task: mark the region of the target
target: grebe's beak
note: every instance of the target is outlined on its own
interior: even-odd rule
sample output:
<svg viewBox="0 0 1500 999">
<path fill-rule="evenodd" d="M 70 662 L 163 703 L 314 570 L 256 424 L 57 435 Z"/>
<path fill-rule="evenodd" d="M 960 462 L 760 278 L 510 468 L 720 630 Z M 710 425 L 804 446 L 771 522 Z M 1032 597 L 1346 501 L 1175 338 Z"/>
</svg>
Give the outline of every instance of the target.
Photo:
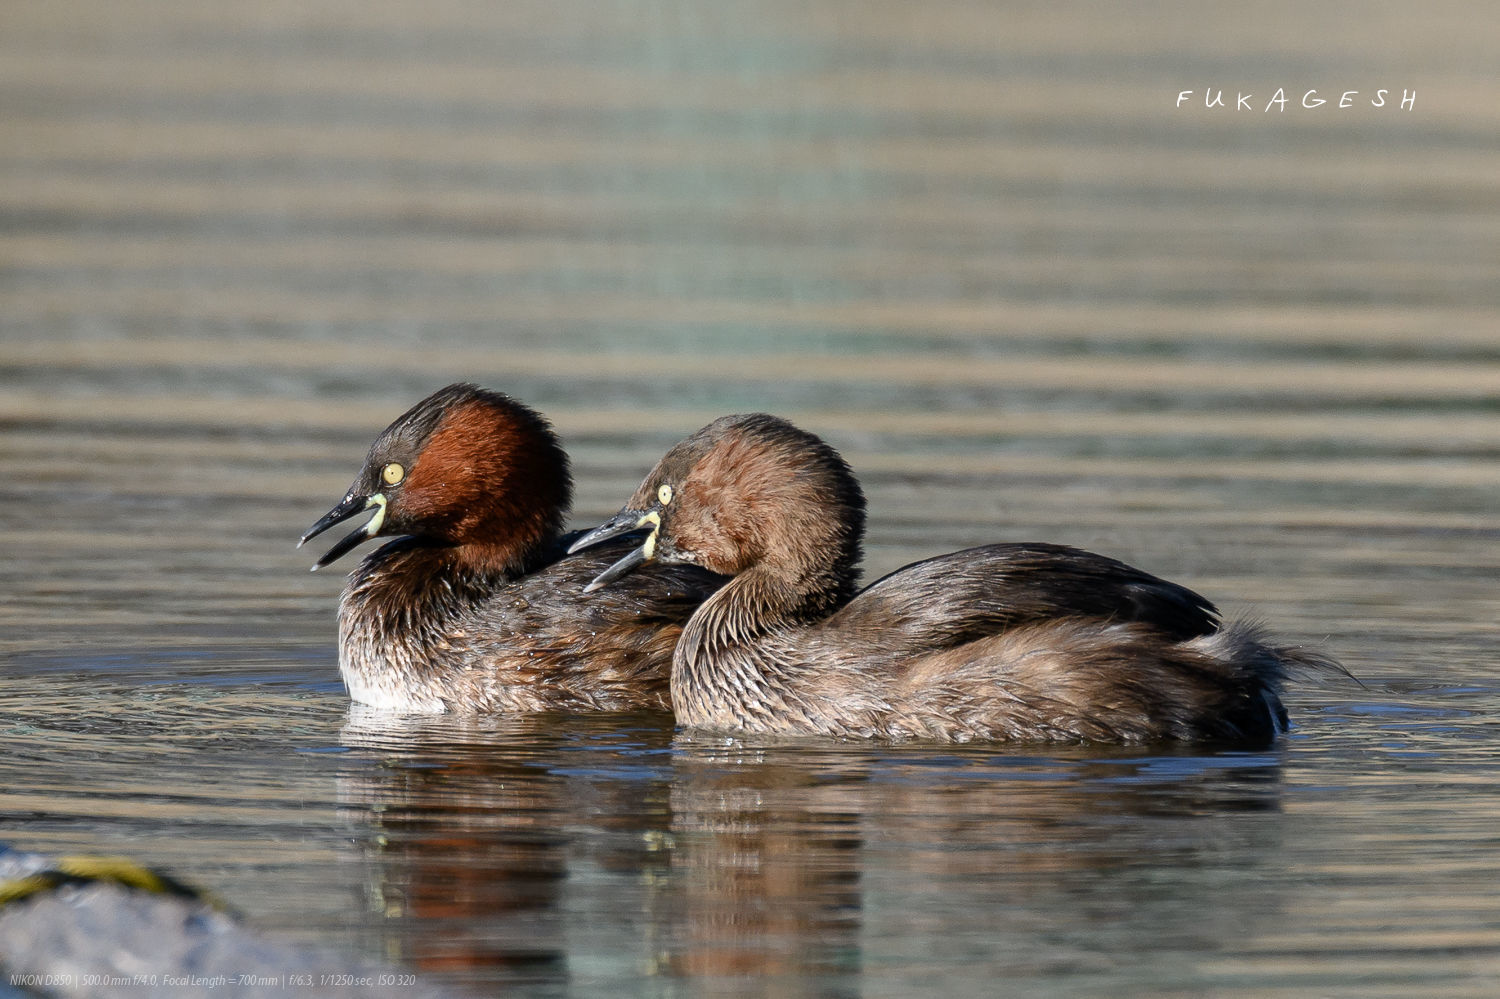
<svg viewBox="0 0 1500 999">
<path fill-rule="evenodd" d="M 616 537 L 638 531 L 644 526 L 643 511 L 627 509 L 623 509 L 609 520 L 579 537 L 568 547 L 567 553 L 572 554 Z"/>
<path fill-rule="evenodd" d="M 624 510 L 609 521 L 578 539 L 569 549 L 570 554 L 608 539 L 650 527 L 650 532 L 639 547 L 633 550 L 598 575 L 584 588 L 584 592 L 593 592 L 623 577 L 654 558 L 661 524 L 661 514 L 654 510 L 643 515 L 638 511 Z"/>
<path fill-rule="evenodd" d="M 625 576 L 652 559 L 652 554 L 647 551 L 648 546 L 654 547 L 653 543 L 655 537 L 654 532 L 641 547 L 636 548 L 595 577 L 584 589 L 585 593 L 593 592 Z"/>
<path fill-rule="evenodd" d="M 301 538 L 298 543 L 299 548 L 308 541 L 328 529 L 369 509 L 375 509 L 375 513 L 367 523 L 349 534 L 333 546 L 311 566 L 313 572 L 332 563 L 366 540 L 377 535 L 386 516 L 387 500 L 380 492 L 366 497 L 352 492 L 336 506 L 316 522 Z"/>
</svg>

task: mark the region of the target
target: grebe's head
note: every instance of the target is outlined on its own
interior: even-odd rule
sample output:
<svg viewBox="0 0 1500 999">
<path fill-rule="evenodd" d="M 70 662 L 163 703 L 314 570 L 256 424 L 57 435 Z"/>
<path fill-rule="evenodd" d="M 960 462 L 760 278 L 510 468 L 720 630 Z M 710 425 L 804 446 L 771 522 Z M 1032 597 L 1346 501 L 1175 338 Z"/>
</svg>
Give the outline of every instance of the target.
<svg viewBox="0 0 1500 999">
<path fill-rule="evenodd" d="M 755 567 L 782 585 L 838 603 L 853 593 L 864 523 L 864 497 L 848 465 L 829 444 L 782 419 L 764 414 L 723 416 L 671 449 L 654 467 L 621 513 L 574 543 L 573 551 L 632 530 L 651 529 L 641 547 L 599 576 L 590 587 L 603 586 L 649 560 L 689 563 L 731 577 Z"/>
<path fill-rule="evenodd" d="M 336 544 L 315 563 L 314 569 L 328 565 L 371 537 L 408 536 L 459 550 L 460 559 L 476 568 L 522 572 L 529 556 L 559 534 L 572 498 L 568 460 L 550 426 L 539 414 L 504 395 L 467 384 L 453 384 L 422 400 L 386 428 L 371 446 L 363 466 L 344 498 L 306 532 L 298 546 L 333 526 L 368 510 L 369 521 Z"/>
</svg>

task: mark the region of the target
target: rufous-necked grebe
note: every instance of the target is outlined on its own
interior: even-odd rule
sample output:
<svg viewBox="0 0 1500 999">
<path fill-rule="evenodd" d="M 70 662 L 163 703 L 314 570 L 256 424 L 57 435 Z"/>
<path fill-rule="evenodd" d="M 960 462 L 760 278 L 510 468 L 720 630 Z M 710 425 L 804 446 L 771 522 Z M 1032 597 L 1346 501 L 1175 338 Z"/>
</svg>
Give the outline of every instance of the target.
<svg viewBox="0 0 1500 999">
<path fill-rule="evenodd" d="M 642 544 L 595 580 L 590 588 L 617 585 L 644 563 L 692 564 L 734 578 L 693 613 L 674 652 L 671 694 L 679 725 L 736 732 L 920 739 L 1137 742 L 1170 740 L 1264 746 L 1286 727 L 1279 691 L 1289 668 L 1333 666 L 1318 654 L 1272 645 L 1250 624 L 1220 625 L 1215 607 L 1196 593 L 1109 558 L 1056 544 L 993 544 L 908 565 L 854 595 L 865 509 L 862 491 L 844 460 L 824 441 L 770 415 L 721 417 L 675 447 L 658 463 L 620 514 L 574 543 L 574 551 L 644 526 L 652 529 Z"/>
<path fill-rule="evenodd" d="M 302 537 L 300 544 L 345 520 L 368 511 L 371 519 L 328 550 L 313 567 L 325 567 L 370 537 L 398 537 L 369 555 L 349 577 L 339 610 L 340 671 L 354 701 L 410 712 L 577 711 L 667 707 L 671 652 L 689 614 L 723 581 L 696 566 L 664 565 L 601 602 L 584 594 L 586 584 L 634 545 L 632 541 L 617 543 L 615 550 L 564 557 L 572 535 L 561 534 L 572 496 L 568 460 L 549 424 L 537 413 L 500 393 L 455 383 L 421 401 L 379 434 L 347 495 Z"/>
</svg>

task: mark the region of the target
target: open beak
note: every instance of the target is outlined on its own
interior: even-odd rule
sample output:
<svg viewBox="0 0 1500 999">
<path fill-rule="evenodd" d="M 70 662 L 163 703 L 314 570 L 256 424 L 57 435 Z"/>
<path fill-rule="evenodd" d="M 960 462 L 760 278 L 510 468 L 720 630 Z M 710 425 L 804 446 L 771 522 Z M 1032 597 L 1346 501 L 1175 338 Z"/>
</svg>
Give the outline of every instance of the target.
<svg viewBox="0 0 1500 999">
<path fill-rule="evenodd" d="M 339 541 L 320 557 L 312 567 L 312 572 L 328 565 L 378 533 L 385 517 L 387 500 L 384 495 L 378 493 L 368 496 L 351 493 L 315 523 L 301 538 L 298 543 L 299 548 L 309 540 L 336 525 L 372 508 L 376 511 L 369 521 Z"/>
<path fill-rule="evenodd" d="M 643 511 L 638 510 L 622 509 L 614 517 L 576 539 L 567 550 L 567 554 L 574 554 L 581 550 L 598 544 L 604 541 L 640 530 L 648 522 L 643 519 Z"/>
<path fill-rule="evenodd" d="M 655 536 L 654 532 L 641 546 L 634 549 L 598 575 L 583 589 L 585 593 L 595 591 L 627 575 L 653 558 L 653 554 L 646 549 L 652 546 Z"/>
<path fill-rule="evenodd" d="M 622 510 L 619 514 L 575 541 L 567 550 L 570 554 L 612 538 L 638 531 L 648 526 L 652 529 L 640 546 L 630 552 L 598 575 L 584 588 L 584 592 L 593 592 L 623 577 L 654 558 L 661 521 L 660 512 L 654 511 L 643 514 L 639 511 Z"/>
</svg>

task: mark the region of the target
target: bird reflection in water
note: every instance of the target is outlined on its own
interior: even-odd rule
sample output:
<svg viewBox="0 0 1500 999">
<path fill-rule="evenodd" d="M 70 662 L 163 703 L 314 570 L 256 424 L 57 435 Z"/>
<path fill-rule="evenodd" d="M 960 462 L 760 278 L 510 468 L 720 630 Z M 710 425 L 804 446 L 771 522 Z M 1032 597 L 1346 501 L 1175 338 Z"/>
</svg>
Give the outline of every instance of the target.
<svg viewBox="0 0 1500 999">
<path fill-rule="evenodd" d="M 815 740 L 752 743 L 676 735 L 667 714 L 489 717 L 405 717 L 354 710 L 343 735 L 352 753 L 339 793 L 369 866 L 369 904 L 389 959 L 471 986 L 626 987 L 653 976 L 752 996 L 856 995 L 872 961 L 899 961 L 910 975 L 941 955 L 905 953 L 912 941 L 983 937 L 996 975 L 1006 963 L 1084 959 L 1066 945 L 1056 954 L 1005 953 L 1007 930 L 1056 919 L 1061 935 L 1147 924 L 1162 938 L 1195 939 L 1217 915 L 1179 909 L 1151 872 L 1211 867 L 1227 837 L 1264 837 L 1261 853 L 1274 858 L 1278 823 L 1253 822 L 1253 814 L 1280 810 L 1280 759 L 1273 753 L 1192 755 L 1097 747 L 1047 747 L 1045 757 L 1013 747 L 886 747 Z M 1227 892 L 1264 876 L 1254 869 L 1211 871 Z"/>
</svg>

